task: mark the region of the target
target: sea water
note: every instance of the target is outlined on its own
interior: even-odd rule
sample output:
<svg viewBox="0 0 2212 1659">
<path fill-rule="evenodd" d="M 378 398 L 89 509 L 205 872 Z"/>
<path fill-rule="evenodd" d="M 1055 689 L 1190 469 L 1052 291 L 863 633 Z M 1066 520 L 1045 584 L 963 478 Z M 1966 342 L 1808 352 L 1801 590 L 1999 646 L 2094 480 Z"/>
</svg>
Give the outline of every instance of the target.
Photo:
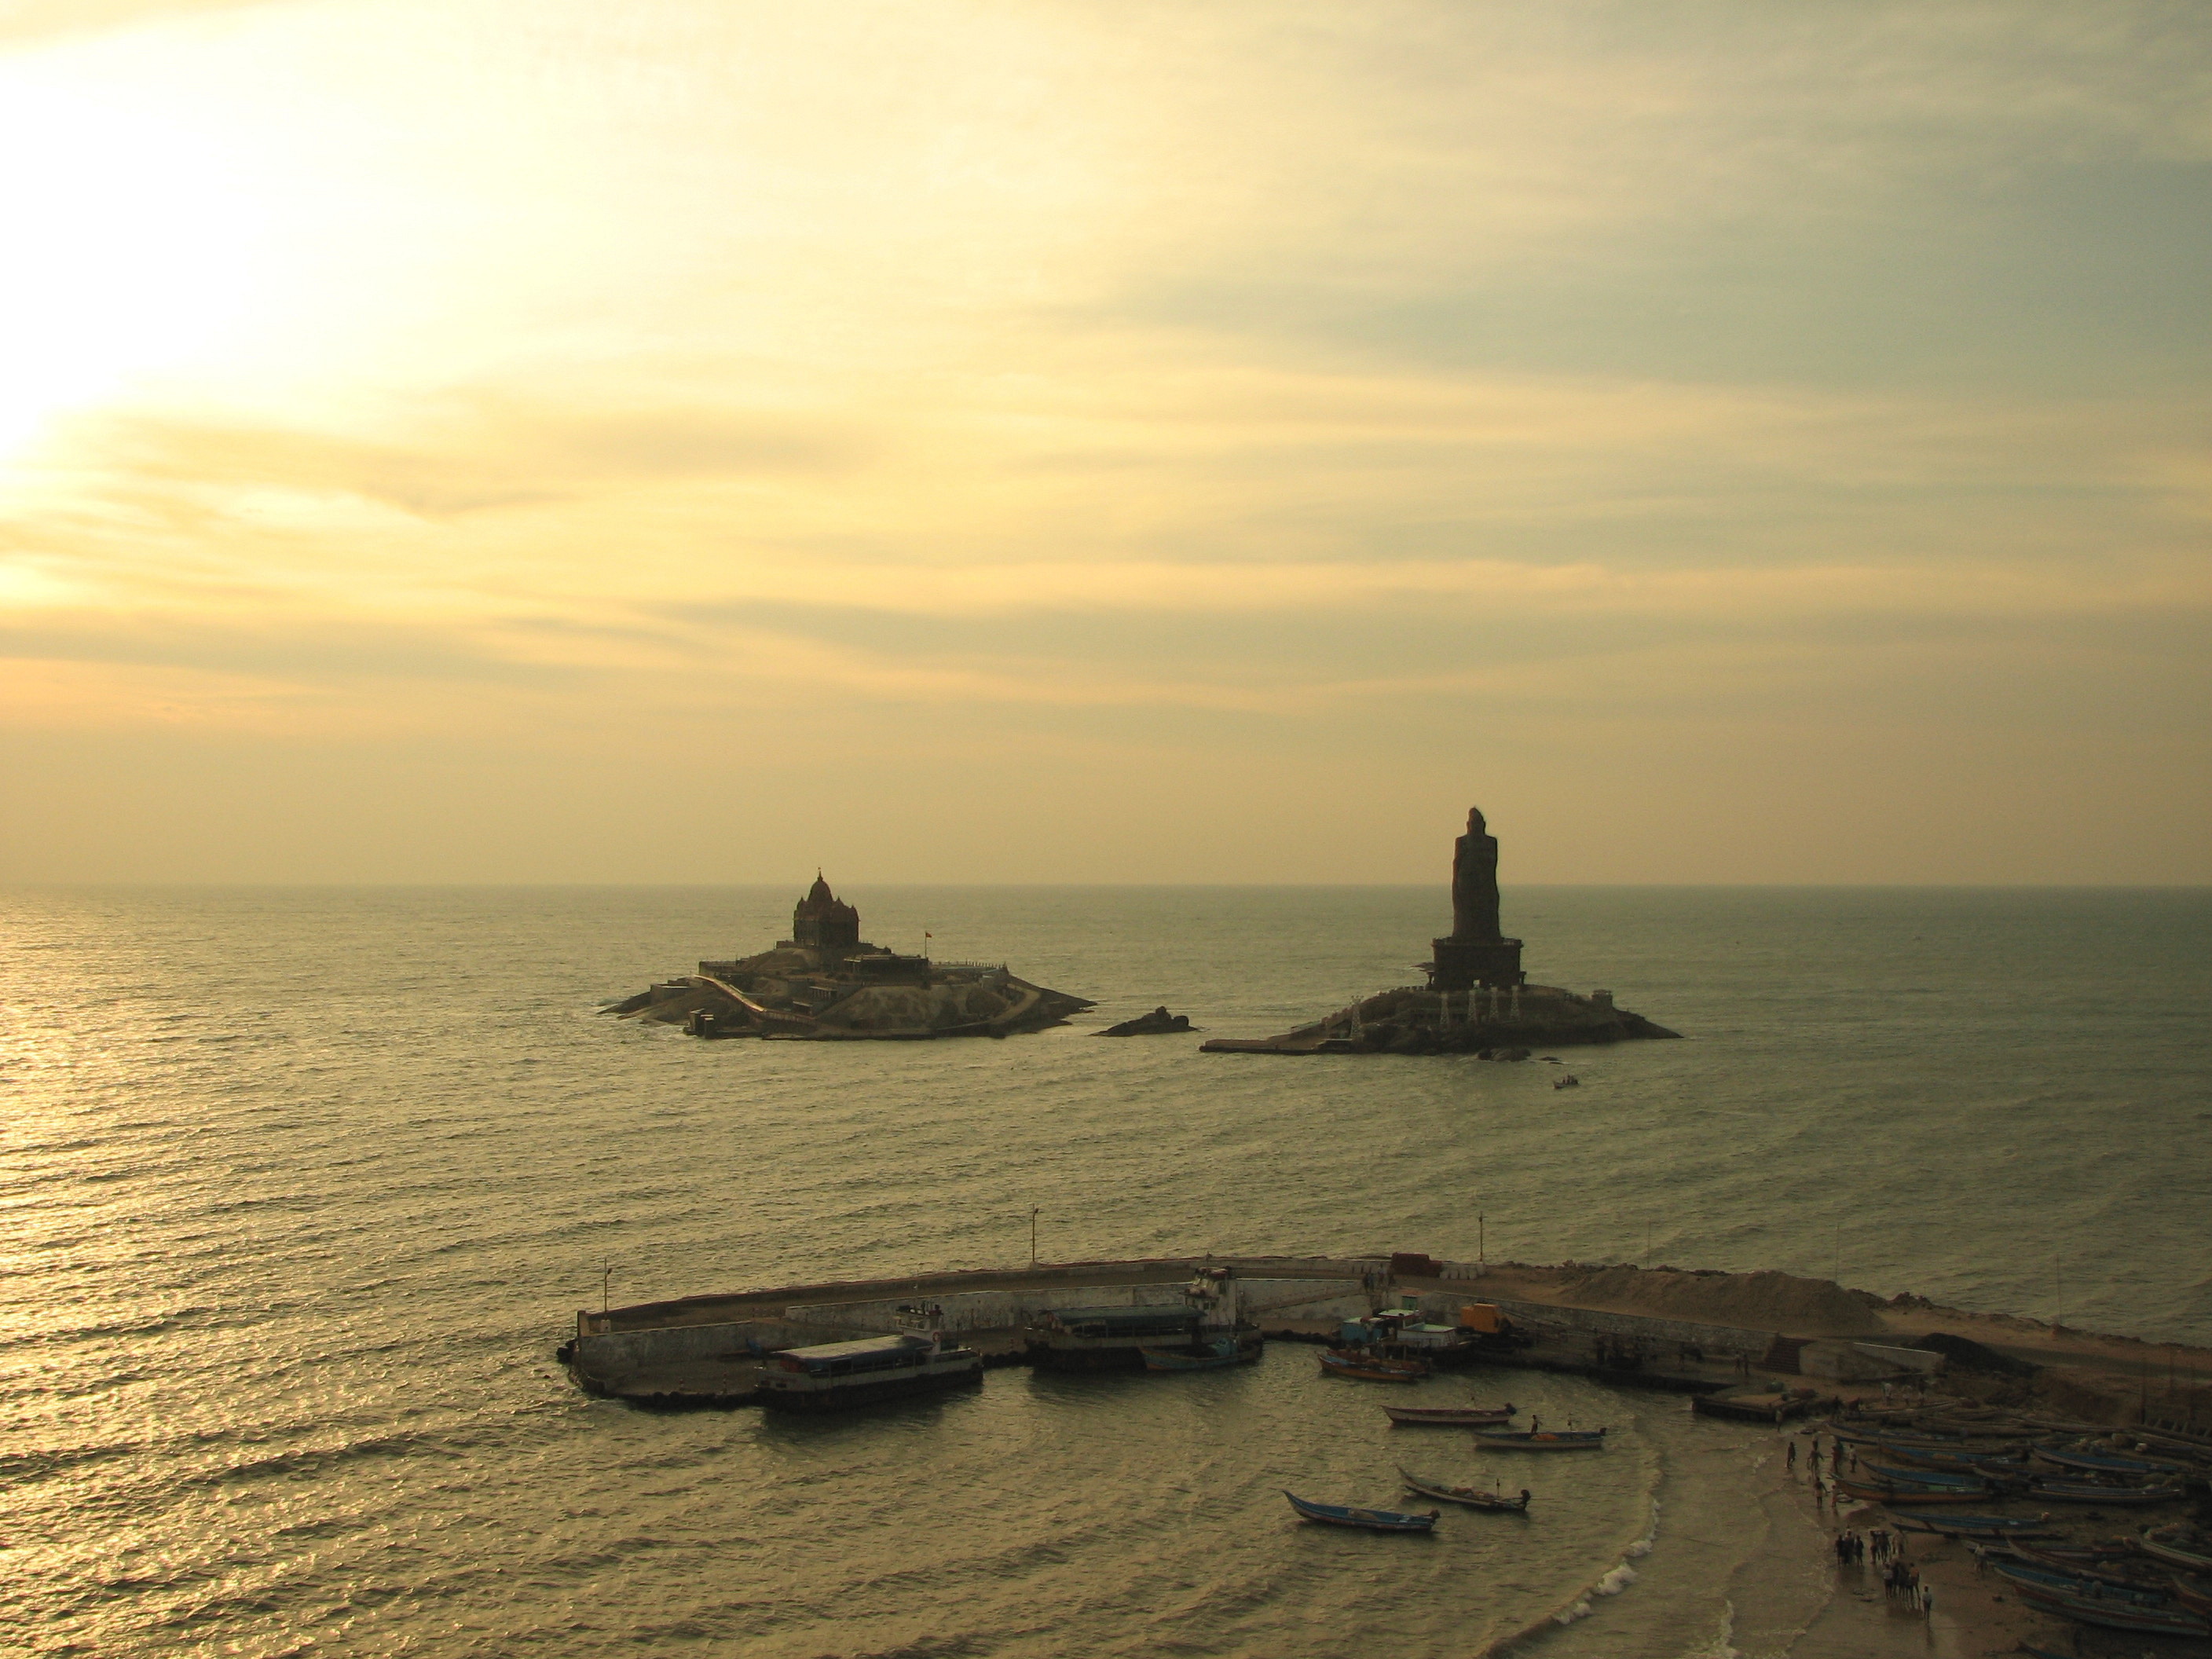
<svg viewBox="0 0 2212 1659">
<path fill-rule="evenodd" d="M 580 1396 L 550 1357 L 580 1307 L 806 1280 L 1008 1265 L 1048 1260 L 1266 1251 L 1772 1267 L 2154 1338 L 2212 1341 L 2206 1215 L 2212 1132 L 2206 892 L 1508 889 L 1534 980 L 1615 996 L 1686 1038 L 1562 1054 L 1583 1086 L 1554 1091 L 1559 1067 L 1451 1058 L 1201 1056 L 1191 1038 L 1100 1040 L 1096 1027 L 1164 1003 L 1218 1036 L 1266 1036 L 1419 974 L 1443 896 L 1419 889 L 916 889 L 854 891 L 868 938 L 993 963 L 1100 1003 L 1076 1025 L 1014 1040 L 908 1044 L 707 1043 L 598 1013 L 601 1001 L 787 933 L 792 890 L 667 889 L 23 890 L 0 896 L 0 1069 L 9 1293 L 0 1326 L 0 1620 L 33 1653 L 179 1654 L 1302 1655 L 1361 1645 L 1470 1654 L 1522 1631 L 1562 1659 L 1725 1652 L 1730 1579 L 1768 1522 L 1741 1495 L 1774 1437 L 1689 1417 L 1681 1401 L 1528 1373 L 1480 1374 L 1480 1392 L 1615 1432 L 1604 1453 L 1512 1459 L 1386 1425 L 1381 1401 L 1460 1398 L 1464 1379 L 1395 1392 L 1319 1377 L 1309 1349 L 1279 1346 L 1256 1367 L 1183 1378 L 1074 1378 L 999 1370 L 977 1392 L 837 1420 L 787 1422 L 748 1411 L 657 1414 Z M 1538 1492 L 1529 1519 L 1450 1512 L 1431 1540 L 1299 1527 L 1279 1494 L 1393 1503 L 1397 1467 Z"/>
</svg>

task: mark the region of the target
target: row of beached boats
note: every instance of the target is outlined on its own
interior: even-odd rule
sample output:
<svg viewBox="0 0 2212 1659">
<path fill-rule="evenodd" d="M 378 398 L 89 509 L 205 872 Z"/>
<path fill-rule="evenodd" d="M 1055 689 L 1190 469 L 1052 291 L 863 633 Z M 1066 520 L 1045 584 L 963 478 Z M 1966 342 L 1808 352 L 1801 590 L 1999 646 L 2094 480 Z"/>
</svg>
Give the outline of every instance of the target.
<svg viewBox="0 0 2212 1659">
<path fill-rule="evenodd" d="M 1838 1437 L 1856 1456 L 1856 1469 L 1833 1476 L 1837 1492 L 1899 1510 L 1891 1523 L 1899 1529 L 1966 1540 L 1989 1569 L 2004 1577 L 2021 1604 L 2082 1624 L 2136 1634 L 2212 1638 L 2212 1535 L 2184 1522 L 2146 1528 L 2139 1536 L 2093 1543 L 2068 1540 L 2048 1509 L 2033 1516 L 2005 1516 L 1952 1508 L 1998 1498 L 2123 1510 L 2172 1502 L 2212 1474 L 2212 1445 L 2071 1420 L 1971 1410 L 1946 1414 L 1867 1414 L 1835 1425 Z"/>
<path fill-rule="evenodd" d="M 2203 1478 L 2204 1465 L 2183 1457 L 2148 1455 L 2145 1448 L 2118 1447 L 2082 1436 L 2047 1435 L 2035 1439 L 1910 1431 L 1884 1425 L 1872 1430 L 1838 1428 L 1838 1441 L 1854 1449 L 1855 1470 L 1834 1475 L 1837 1490 L 1848 1496 L 1891 1505 L 1935 1505 L 2019 1495 L 2057 1503 L 2126 1508 L 2151 1506 L 2181 1498 L 2190 1478 Z"/>
<path fill-rule="evenodd" d="M 2031 1542 L 2020 1533 L 1973 1545 L 1987 1569 L 2005 1578 L 2023 1603 L 2079 1622 L 2135 1633 L 2212 1638 L 2212 1537 L 2185 1523 L 2147 1530 L 2140 1538 L 2074 1545 Z"/>
</svg>

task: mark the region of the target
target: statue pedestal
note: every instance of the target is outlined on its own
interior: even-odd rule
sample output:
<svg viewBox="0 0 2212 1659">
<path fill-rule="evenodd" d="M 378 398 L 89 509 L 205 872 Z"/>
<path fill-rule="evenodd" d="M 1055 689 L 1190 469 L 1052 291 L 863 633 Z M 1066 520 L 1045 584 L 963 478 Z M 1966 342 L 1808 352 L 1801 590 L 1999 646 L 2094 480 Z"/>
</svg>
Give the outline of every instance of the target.
<svg viewBox="0 0 2212 1659">
<path fill-rule="evenodd" d="M 1522 941 L 1515 938 L 1483 941 L 1444 938 L 1432 940 L 1433 961 L 1428 969 L 1432 988 L 1442 992 L 1463 991 L 1475 986 L 1514 987 L 1526 982 L 1521 965 Z"/>
</svg>

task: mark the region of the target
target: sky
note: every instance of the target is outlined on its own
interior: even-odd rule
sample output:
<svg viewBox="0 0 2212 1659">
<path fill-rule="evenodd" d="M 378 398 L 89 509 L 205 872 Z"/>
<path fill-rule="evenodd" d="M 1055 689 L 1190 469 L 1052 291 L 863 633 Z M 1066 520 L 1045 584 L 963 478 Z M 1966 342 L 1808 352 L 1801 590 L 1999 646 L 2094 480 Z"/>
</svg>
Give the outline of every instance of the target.
<svg viewBox="0 0 2212 1659">
<path fill-rule="evenodd" d="M 1437 882 L 1476 803 L 1522 882 L 2197 884 L 2211 879 L 2212 12 L 2192 3 L 1417 3 L 571 0 L 0 0 L 0 880 L 20 882 Z"/>
</svg>

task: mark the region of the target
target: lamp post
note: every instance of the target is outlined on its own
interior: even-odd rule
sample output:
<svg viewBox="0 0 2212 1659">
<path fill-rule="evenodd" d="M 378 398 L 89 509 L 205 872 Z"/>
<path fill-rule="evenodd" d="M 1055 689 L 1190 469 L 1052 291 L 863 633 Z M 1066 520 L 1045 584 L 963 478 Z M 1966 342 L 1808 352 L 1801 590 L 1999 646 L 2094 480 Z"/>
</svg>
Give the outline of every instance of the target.
<svg viewBox="0 0 2212 1659">
<path fill-rule="evenodd" d="M 611 1282 L 613 1263 L 608 1262 L 603 1269 L 603 1316 L 608 1313 L 611 1291 Z"/>
<path fill-rule="evenodd" d="M 1030 1216 L 1030 1266 L 1032 1273 L 1038 1267 L 1037 1227 L 1038 1206 L 1032 1206 Z"/>
</svg>

